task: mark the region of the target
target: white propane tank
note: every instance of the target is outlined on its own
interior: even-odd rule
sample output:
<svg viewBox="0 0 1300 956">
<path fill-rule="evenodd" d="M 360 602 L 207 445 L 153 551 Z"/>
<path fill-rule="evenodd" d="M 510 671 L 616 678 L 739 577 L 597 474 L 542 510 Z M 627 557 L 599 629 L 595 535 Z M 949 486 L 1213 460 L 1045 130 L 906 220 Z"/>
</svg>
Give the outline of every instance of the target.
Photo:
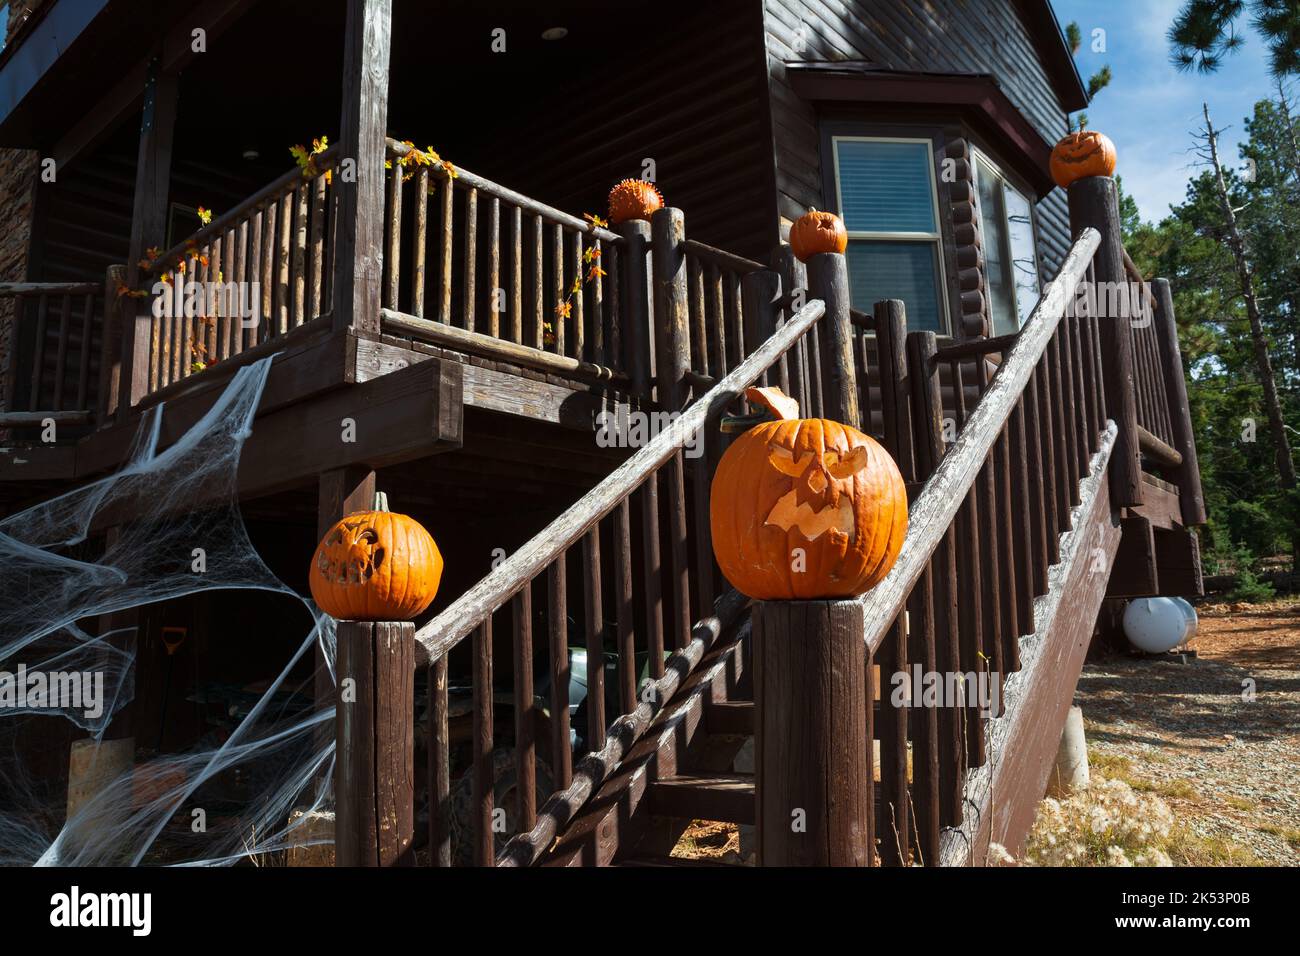
<svg viewBox="0 0 1300 956">
<path fill-rule="evenodd" d="M 1188 640 L 1195 634 L 1197 623 L 1196 613 L 1188 602 L 1180 598 L 1155 597 L 1138 599 L 1129 603 L 1123 615 L 1123 627 L 1126 637 L 1135 648 L 1148 653 L 1162 653 L 1174 649 Z"/>
</svg>

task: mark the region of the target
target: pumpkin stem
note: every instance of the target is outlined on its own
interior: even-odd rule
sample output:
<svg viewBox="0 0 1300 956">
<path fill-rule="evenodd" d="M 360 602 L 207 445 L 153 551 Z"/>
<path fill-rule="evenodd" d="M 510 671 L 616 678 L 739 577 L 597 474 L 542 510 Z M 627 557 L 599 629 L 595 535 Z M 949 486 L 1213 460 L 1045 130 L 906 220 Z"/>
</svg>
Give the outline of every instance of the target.
<svg viewBox="0 0 1300 956">
<path fill-rule="evenodd" d="M 762 387 L 752 386 L 746 389 L 745 397 L 749 404 L 766 410 L 774 420 L 796 420 L 800 417 L 798 404 L 795 399 L 787 395 L 778 387 Z"/>
<path fill-rule="evenodd" d="M 385 492 L 376 491 L 374 498 L 374 506 L 372 510 L 382 512 L 388 512 L 389 508 L 387 496 Z"/>
</svg>

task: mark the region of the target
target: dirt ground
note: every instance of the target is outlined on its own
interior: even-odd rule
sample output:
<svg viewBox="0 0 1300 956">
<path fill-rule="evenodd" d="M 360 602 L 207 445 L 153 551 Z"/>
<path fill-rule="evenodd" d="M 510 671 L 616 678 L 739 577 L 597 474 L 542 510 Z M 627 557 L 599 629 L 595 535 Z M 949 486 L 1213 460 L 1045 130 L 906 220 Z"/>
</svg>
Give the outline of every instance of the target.
<svg viewBox="0 0 1300 956">
<path fill-rule="evenodd" d="M 1300 865 L 1300 598 L 1291 597 L 1260 605 L 1205 605 L 1199 608 L 1200 627 L 1190 646 L 1198 656 L 1166 661 L 1116 656 L 1085 666 L 1074 701 L 1083 709 L 1093 772 L 1123 779 L 1136 789 L 1156 791 L 1206 846 L 1220 848 L 1198 863 Z"/>
</svg>

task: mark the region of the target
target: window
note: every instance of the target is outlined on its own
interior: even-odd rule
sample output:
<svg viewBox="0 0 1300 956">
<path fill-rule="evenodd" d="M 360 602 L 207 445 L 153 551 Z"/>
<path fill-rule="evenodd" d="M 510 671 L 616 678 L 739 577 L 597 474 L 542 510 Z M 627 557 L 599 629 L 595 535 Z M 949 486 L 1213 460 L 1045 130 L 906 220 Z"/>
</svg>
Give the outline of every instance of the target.
<svg viewBox="0 0 1300 956">
<path fill-rule="evenodd" d="M 905 303 L 908 328 L 947 332 L 946 305 L 941 268 L 941 244 L 932 145 L 929 139 L 835 136 L 832 140 L 838 206 L 849 236 L 847 260 L 853 308 L 869 313 L 880 299 L 899 298 Z"/>
<path fill-rule="evenodd" d="M 983 238 L 988 299 L 993 335 L 1009 334 L 1019 330 L 1036 304 L 1040 293 L 1039 274 L 1031 203 L 984 155 L 976 154 L 976 182 L 979 203 L 980 231 Z"/>
</svg>

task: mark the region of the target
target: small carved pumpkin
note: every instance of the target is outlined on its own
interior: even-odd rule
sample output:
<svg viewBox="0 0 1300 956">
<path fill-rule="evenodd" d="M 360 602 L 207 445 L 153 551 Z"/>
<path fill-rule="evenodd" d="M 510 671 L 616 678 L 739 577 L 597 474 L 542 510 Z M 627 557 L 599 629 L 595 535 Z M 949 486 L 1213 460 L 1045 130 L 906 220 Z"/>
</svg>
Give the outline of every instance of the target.
<svg viewBox="0 0 1300 956">
<path fill-rule="evenodd" d="M 1051 175 L 1058 186 L 1065 188 L 1078 179 L 1095 176 L 1110 176 L 1115 172 L 1117 158 L 1114 144 L 1103 134 L 1093 130 L 1080 130 L 1072 132 L 1060 140 L 1053 149 L 1050 160 Z"/>
<path fill-rule="evenodd" d="M 761 423 L 738 436 L 720 459 L 711 488 L 710 519 L 714 553 L 727 580 L 741 592 L 755 599 L 809 599 L 847 597 L 859 594 L 879 583 L 896 561 L 907 529 L 908 508 L 905 484 L 892 458 L 875 440 L 851 427 L 825 419 L 798 419 L 796 403 L 776 389 L 750 388 L 745 395 L 751 404 L 765 405 L 774 420 Z"/>
<path fill-rule="evenodd" d="M 336 619 L 399 621 L 411 620 L 427 609 L 437 592 L 443 568 L 443 559 L 431 535 L 415 519 L 388 511 L 386 496 L 377 493 L 374 510 L 351 513 L 332 526 L 318 545 L 310 567 L 309 584 L 312 596 L 321 609 Z"/>
<path fill-rule="evenodd" d="M 609 193 L 609 207 L 610 223 L 615 224 L 638 219 L 649 221 L 652 214 L 664 205 L 662 196 L 653 184 L 639 179 L 625 179 L 614 186 Z"/>
<path fill-rule="evenodd" d="M 789 244 L 793 253 L 798 260 L 806 263 L 815 255 L 822 253 L 842 253 L 846 251 L 848 238 L 845 226 L 840 217 L 832 213 L 811 209 L 793 223 L 790 230 Z"/>
</svg>

